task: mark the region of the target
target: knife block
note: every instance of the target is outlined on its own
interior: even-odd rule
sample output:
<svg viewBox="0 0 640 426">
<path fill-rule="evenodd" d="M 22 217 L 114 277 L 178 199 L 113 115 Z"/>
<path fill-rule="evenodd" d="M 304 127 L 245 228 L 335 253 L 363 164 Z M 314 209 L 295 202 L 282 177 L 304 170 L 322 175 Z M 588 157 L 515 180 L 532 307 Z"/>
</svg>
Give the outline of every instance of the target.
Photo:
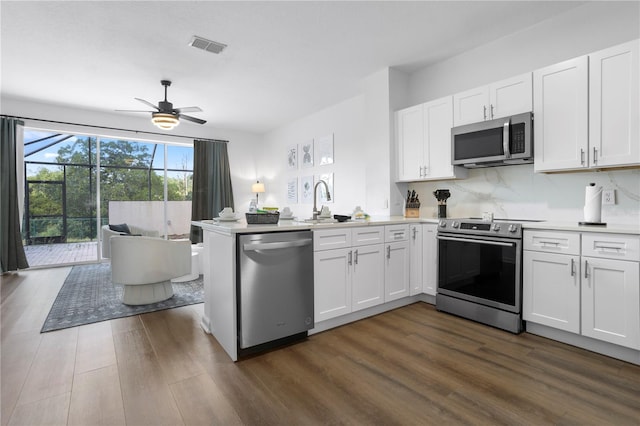
<svg viewBox="0 0 640 426">
<path fill-rule="evenodd" d="M 405 217 L 408 218 L 419 218 L 420 216 L 420 208 L 411 208 L 407 207 L 406 209 L 405 207 Z"/>
</svg>

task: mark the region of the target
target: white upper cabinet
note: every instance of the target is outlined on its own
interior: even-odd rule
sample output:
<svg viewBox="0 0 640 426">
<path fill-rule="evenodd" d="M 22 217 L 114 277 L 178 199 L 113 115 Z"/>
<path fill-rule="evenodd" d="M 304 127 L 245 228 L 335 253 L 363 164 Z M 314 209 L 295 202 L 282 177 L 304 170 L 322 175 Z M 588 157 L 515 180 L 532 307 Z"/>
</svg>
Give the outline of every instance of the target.
<svg viewBox="0 0 640 426">
<path fill-rule="evenodd" d="M 451 166 L 451 128 L 453 123 L 452 96 L 442 98 L 396 112 L 396 122 L 398 170 L 398 181 L 411 181 L 466 178 L 467 174 L 466 169 Z"/>
<path fill-rule="evenodd" d="M 588 126 L 588 58 L 584 56 L 535 71 L 533 76 L 534 84 L 534 167 L 535 171 L 550 171 L 586 167 L 587 162 Z"/>
<path fill-rule="evenodd" d="M 589 111 L 590 167 L 624 166 L 640 164 L 640 109 L 639 86 L 640 40 L 630 42 L 597 52 L 589 56 Z"/>
<path fill-rule="evenodd" d="M 422 179 L 423 169 L 425 163 L 424 154 L 424 128 L 423 105 L 418 105 L 413 107 L 401 110 L 396 113 L 398 162 L 398 176 L 399 180 L 406 181 L 418 180 Z"/>
<path fill-rule="evenodd" d="M 635 166 L 640 165 L 639 56 L 639 40 L 630 42 L 534 71 L 534 171 L 541 172 Z"/>
<path fill-rule="evenodd" d="M 532 73 L 526 73 L 521 75 L 459 93 L 453 96 L 454 102 L 454 126 L 467 124 L 504 117 L 525 112 L 532 111 Z"/>
<path fill-rule="evenodd" d="M 487 107 L 489 103 L 489 89 L 487 85 L 462 92 L 454 95 L 454 126 L 483 121 L 489 119 L 490 115 L 487 110 Z"/>
</svg>

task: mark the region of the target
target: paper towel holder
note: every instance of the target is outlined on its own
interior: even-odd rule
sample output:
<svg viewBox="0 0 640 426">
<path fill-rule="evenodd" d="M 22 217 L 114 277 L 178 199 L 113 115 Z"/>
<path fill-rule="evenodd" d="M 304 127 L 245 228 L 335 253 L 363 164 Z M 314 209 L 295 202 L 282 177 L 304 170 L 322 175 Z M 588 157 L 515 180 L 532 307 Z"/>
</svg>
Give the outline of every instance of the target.
<svg viewBox="0 0 640 426">
<path fill-rule="evenodd" d="M 585 221 L 581 221 L 577 223 L 581 226 L 606 226 L 606 222 L 595 222 Z M 587 189 L 589 189 L 589 187 L 595 187 L 596 184 L 594 183 L 590 183 Z"/>
</svg>

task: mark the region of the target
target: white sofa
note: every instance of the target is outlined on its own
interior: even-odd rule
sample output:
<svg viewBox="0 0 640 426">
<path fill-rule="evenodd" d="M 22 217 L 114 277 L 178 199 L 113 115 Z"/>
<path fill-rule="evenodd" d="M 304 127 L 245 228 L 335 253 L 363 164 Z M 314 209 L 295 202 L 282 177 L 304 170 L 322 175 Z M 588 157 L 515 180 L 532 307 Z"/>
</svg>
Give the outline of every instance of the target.
<svg viewBox="0 0 640 426">
<path fill-rule="evenodd" d="M 102 225 L 102 258 L 111 258 L 110 239 L 111 237 L 119 235 L 123 235 L 123 233 L 118 231 L 111 230 L 109 225 Z M 146 229 L 135 225 L 127 225 L 132 235 L 139 235 L 159 238 L 160 236 L 158 231 Z"/>
<path fill-rule="evenodd" d="M 153 303 L 168 299 L 173 296 L 173 290 L 170 280 L 191 273 L 191 243 L 188 239 L 178 240 L 167 240 L 158 238 L 139 236 L 117 236 L 110 237 L 111 251 L 111 271 L 113 284 L 124 284 L 123 303 L 129 305 L 137 305 Z"/>
</svg>

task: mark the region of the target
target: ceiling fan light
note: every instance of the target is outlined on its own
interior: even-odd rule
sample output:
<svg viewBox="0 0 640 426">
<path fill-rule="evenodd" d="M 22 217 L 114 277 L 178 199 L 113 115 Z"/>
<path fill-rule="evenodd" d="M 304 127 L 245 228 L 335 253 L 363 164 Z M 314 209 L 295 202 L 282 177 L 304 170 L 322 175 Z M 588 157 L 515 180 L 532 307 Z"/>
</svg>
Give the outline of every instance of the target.
<svg viewBox="0 0 640 426">
<path fill-rule="evenodd" d="M 151 120 L 153 124 L 160 128 L 164 130 L 171 130 L 179 124 L 179 120 L 175 115 L 166 113 L 154 113 Z"/>
</svg>

